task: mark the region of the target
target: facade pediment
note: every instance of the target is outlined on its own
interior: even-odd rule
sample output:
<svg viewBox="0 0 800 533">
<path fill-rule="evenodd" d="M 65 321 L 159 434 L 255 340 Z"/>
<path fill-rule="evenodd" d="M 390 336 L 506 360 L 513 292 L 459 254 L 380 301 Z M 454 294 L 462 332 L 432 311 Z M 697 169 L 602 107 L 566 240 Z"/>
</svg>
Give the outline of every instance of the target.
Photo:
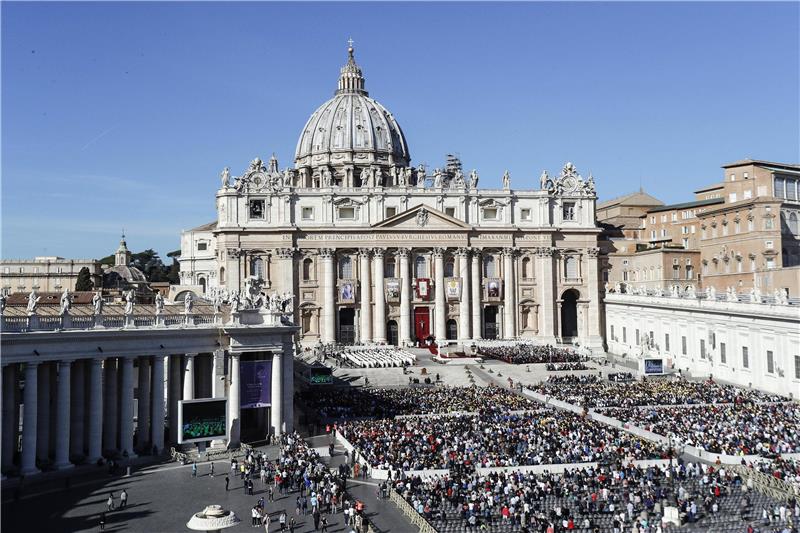
<svg viewBox="0 0 800 533">
<path fill-rule="evenodd" d="M 380 229 L 398 229 L 419 230 L 420 228 L 433 229 L 458 230 L 471 230 L 470 226 L 459 220 L 429 206 L 418 205 L 403 212 L 399 213 L 380 222 L 372 225 L 373 228 Z"/>
</svg>

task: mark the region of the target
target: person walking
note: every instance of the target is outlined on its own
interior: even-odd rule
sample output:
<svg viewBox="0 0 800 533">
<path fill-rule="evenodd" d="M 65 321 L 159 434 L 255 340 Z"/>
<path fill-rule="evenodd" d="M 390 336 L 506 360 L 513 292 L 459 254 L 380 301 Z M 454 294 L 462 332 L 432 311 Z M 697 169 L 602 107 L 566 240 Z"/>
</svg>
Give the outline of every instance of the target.
<svg viewBox="0 0 800 533">
<path fill-rule="evenodd" d="M 289 522 L 289 533 L 295 533 L 296 523 L 295 519 L 296 518 L 292 517 Z"/>
<path fill-rule="evenodd" d="M 326 516 L 322 516 L 321 521 L 321 533 L 327 533 L 328 531 L 328 521 Z"/>
<path fill-rule="evenodd" d="M 213 460 L 210 464 L 210 477 L 214 478 L 214 463 Z"/>
<path fill-rule="evenodd" d="M 114 497 L 113 492 L 111 492 L 107 500 L 107 511 L 109 512 L 113 510 L 114 510 Z"/>
<path fill-rule="evenodd" d="M 225 481 L 225 487 L 226 493 L 229 489 L 229 485 L 230 479 L 228 474 L 226 472 Z"/>
<path fill-rule="evenodd" d="M 317 508 L 316 510 L 316 507 L 312 514 L 314 525 L 314 530 L 317 531 L 319 530 L 320 520 L 321 516 Z"/>
<path fill-rule="evenodd" d="M 106 519 L 106 513 L 104 512 L 100 514 L 99 523 L 99 525 L 100 531 L 104 531 L 105 527 Z"/>
<path fill-rule="evenodd" d="M 192 467 L 192 477 L 196 477 L 197 475 L 197 467 L 196 462 L 193 462 Z"/>
<path fill-rule="evenodd" d="M 284 509 L 279 517 L 279 522 L 280 530 L 281 532 L 285 531 L 286 527 L 287 519 L 287 515 Z"/>
<path fill-rule="evenodd" d="M 125 489 L 123 489 L 120 495 L 120 509 L 126 508 L 128 499 L 128 495 Z"/>
</svg>

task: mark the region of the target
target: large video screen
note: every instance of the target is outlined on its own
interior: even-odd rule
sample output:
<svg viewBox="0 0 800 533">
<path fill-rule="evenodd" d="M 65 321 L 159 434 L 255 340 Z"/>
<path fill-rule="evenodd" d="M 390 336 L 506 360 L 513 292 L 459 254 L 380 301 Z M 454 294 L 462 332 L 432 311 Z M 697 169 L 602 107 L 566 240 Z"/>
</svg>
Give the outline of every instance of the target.
<svg viewBox="0 0 800 533">
<path fill-rule="evenodd" d="M 644 374 L 664 374 L 663 359 L 644 359 Z"/>
<path fill-rule="evenodd" d="M 178 442 L 183 443 L 207 441 L 215 439 L 227 439 L 227 399 L 208 399 L 180 401 Z"/>
</svg>

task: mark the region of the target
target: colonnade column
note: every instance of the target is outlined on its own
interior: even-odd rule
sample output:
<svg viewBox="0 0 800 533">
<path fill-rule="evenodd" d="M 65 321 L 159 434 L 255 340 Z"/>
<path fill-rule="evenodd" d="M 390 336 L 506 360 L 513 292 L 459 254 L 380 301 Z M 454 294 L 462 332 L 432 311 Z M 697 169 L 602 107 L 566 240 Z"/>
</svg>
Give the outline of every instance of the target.
<svg viewBox="0 0 800 533">
<path fill-rule="evenodd" d="M 336 338 L 335 331 L 335 279 L 334 264 L 333 260 L 334 250 L 326 248 L 320 249 L 320 259 L 322 263 L 323 271 L 323 282 L 322 286 L 323 296 L 322 319 L 323 329 L 321 338 L 323 343 L 329 343 L 334 342 Z"/>
<path fill-rule="evenodd" d="M 366 248 L 359 249 L 360 267 L 360 292 L 359 296 L 360 300 L 361 317 L 360 340 L 361 344 L 372 340 L 372 320 L 371 297 L 370 257 L 370 250 Z"/>
<path fill-rule="evenodd" d="M 0 452 L 2 455 L 2 470 L 7 471 L 13 467 L 13 459 L 16 448 L 16 440 L 15 413 L 18 409 L 16 398 L 17 379 L 16 378 L 17 364 L 7 364 L 2 367 L 2 429 L 1 433 L 2 441 L 2 448 Z"/>
<path fill-rule="evenodd" d="M 195 398 L 194 393 L 194 374 L 195 356 L 196 354 L 185 354 L 183 362 L 183 400 L 192 400 Z"/>
<path fill-rule="evenodd" d="M 152 397 L 150 418 L 152 425 L 151 437 L 153 445 L 157 447 L 159 454 L 164 447 L 164 420 L 165 416 L 164 401 L 164 356 L 158 355 L 154 357 L 152 365 Z"/>
<path fill-rule="evenodd" d="M 102 444 L 103 398 L 102 375 L 102 358 L 88 360 L 90 388 L 88 418 L 88 447 L 87 461 L 90 465 L 94 463 L 102 456 Z"/>
<path fill-rule="evenodd" d="M 169 428 L 168 439 L 169 443 L 177 443 L 178 433 L 178 401 L 182 399 L 181 386 L 182 382 L 181 377 L 181 369 L 182 363 L 180 355 L 170 355 L 168 359 L 168 375 L 167 384 L 168 388 L 167 403 L 167 407 L 169 423 Z"/>
<path fill-rule="evenodd" d="M 37 397 L 37 412 L 36 429 L 37 427 L 36 455 L 39 460 L 44 461 L 48 460 L 50 447 L 50 429 L 51 415 L 50 411 L 51 389 L 50 369 L 54 362 L 44 362 L 37 365 L 38 369 L 37 378 L 38 382 Z M 26 378 L 26 388 L 27 386 L 27 376 Z"/>
<path fill-rule="evenodd" d="M 457 250 L 459 275 L 461 286 L 461 290 L 459 308 L 459 320 L 458 339 L 462 344 L 471 339 L 470 315 L 471 311 L 470 304 L 471 289 L 469 269 L 469 250 L 465 248 L 461 248 Z"/>
<path fill-rule="evenodd" d="M 143 356 L 138 358 L 138 396 L 137 419 L 137 447 L 146 453 L 151 438 L 150 423 L 151 387 L 150 380 L 150 356 Z"/>
<path fill-rule="evenodd" d="M 374 287 L 374 306 L 375 314 L 373 326 L 374 330 L 373 340 L 378 343 L 386 342 L 386 313 L 384 287 L 384 250 L 376 247 L 373 251 L 374 277 L 373 281 Z"/>
<path fill-rule="evenodd" d="M 482 328 L 481 305 L 482 296 L 481 291 L 481 251 L 477 249 L 472 249 L 472 270 L 471 274 L 472 280 L 471 286 L 472 294 L 472 337 L 476 340 L 482 338 Z"/>
<path fill-rule="evenodd" d="M 541 286 L 541 300 L 542 312 L 539 314 L 542 321 L 540 331 L 540 335 L 547 341 L 553 341 L 556 335 L 555 326 L 554 307 L 555 303 L 553 295 L 555 282 L 553 268 L 553 261 L 554 249 L 550 247 L 542 247 L 537 249 L 537 254 L 540 265 L 540 271 L 539 282 Z"/>
<path fill-rule="evenodd" d="M 65 361 L 63 360 L 58 362 L 57 395 L 58 402 L 56 407 L 57 413 L 55 457 L 55 467 L 58 469 L 64 469 L 74 466 L 69 463 L 70 440 L 70 398 L 71 376 L 71 361 Z"/>
<path fill-rule="evenodd" d="M 399 336 L 399 342 L 400 346 L 405 346 L 411 343 L 410 330 L 410 325 L 411 321 L 410 310 L 411 298 L 410 285 L 411 281 L 409 267 L 409 260 L 410 248 L 398 248 L 397 255 L 399 259 L 400 295 L 400 313 Z"/>
<path fill-rule="evenodd" d="M 73 370 L 71 373 L 71 390 L 70 399 L 71 403 L 70 412 L 70 453 L 74 455 L 83 455 L 85 442 L 84 438 L 85 422 L 86 413 L 85 408 L 86 399 L 85 394 L 85 373 L 86 361 L 81 360 L 73 362 Z"/>
<path fill-rule="evenodd" d="M 290 355 L 283 358 L 282 367 L 282 397 L 283 401 L 282 414 L 282 428 L 285 433 L 291 433 L 294 429 L 293 423 L 294 417 L 294 411 L 293 407 L 294 397 L 294 358 Z M 283 349 L 283 354 L 291 354 L 294 347 L 291 338 L 284 342 Z"/>
<path fill-rule="evenodd" d="M 37 473 L 36 463 L 37 441 L 37 414 L 38 392 L 38 362 L 27 362 L 25 369 L 25 384 L 23 401 L 24 405 L 22 442 L 21 475 L 27 475 Z"/>
<path fill-rule="evenodd" d="M 240 442 L 240 381 L 240 354 L 230 354 L 230 381 L 228 397 L 228 419 L 230 424 L 229 433 L 229 445 L 234 445 Z"/>
<path fill-rule="evenodd" d="M 282 393 L 283 389 L 282 376 L 282 352 L 274 352 L 273 355 L 271 373 L 271 404 L 270 408 L 271 422 L 272 429 L 275 435 L 280 435 L 282 432 L 282 407 L 283 397 Z"/>
<path fill-rule="evenodd" d="M 435 276 L 435 325 L 434 334 L 437 341 L 445 341 L 446 335 L 447 306 L 445 297 L 444 276 L 444 258 L 445 248 L 433 248 Z"/>
<path fill-rule="evenodd" d="M 514 268 L 514 259 L 515 251 L 512 247 L 503 249 L 504 269 L 504 338 L 508 339 L 512 339 L 516 336 L 515 319 L 516 314 L 515 297 Z"/>
<path fill-rule="evenodd" d="M 120 450 L 124 455 L 127 451 L 127 457 L 135 457 L 133 446 L 133 360 L 129 357 L 123 357 L 119 359 L 121 363 L 121 379 L 120 402 Z"/>
<path fill-rule="evenodd" d="M 104 361 L 104 405 L 103 412 L 104 416 L 103 425 L 103 450 L 117 450 L 117 431 L 118 427 L 117 414 L 117 394 L 118 390 L 117 373 L 117 358 L 106 358 Z"/>
</svg>

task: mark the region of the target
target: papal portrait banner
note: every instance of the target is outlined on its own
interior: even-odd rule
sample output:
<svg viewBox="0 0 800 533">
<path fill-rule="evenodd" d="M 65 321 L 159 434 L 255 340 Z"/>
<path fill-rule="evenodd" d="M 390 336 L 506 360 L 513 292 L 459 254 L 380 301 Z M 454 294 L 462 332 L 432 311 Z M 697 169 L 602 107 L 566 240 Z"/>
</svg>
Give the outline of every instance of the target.
<svg viewBox="0 0 800 533">
<path fill-rule="evenodd" d="M 266 361 L 242 361 L 240 364 L 240 407 L 243 409 L 265 407 L 271 405 L 271 386 L 272 360 Z"/>
</svg>

